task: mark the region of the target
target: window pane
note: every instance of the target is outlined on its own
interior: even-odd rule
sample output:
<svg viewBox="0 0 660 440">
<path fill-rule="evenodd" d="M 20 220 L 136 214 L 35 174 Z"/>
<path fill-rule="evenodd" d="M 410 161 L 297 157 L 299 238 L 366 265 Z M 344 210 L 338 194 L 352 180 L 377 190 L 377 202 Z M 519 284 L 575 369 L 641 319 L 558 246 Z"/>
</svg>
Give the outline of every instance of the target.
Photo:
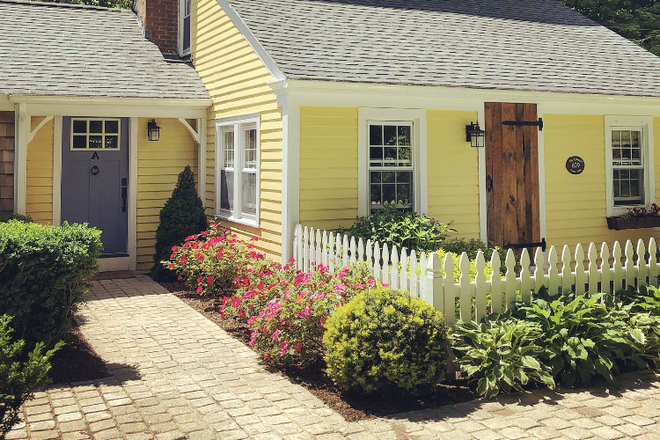
<svg viewBox="0 0 660 440">
<path fill-rule="evenodd" d="M 381 172 L 382 182 L 385 183 L 394 183 L 395 181 L 395 172 L 383 172 L 382 174 Z"/>
<path fill-rule="evenodd" d="M 92 133 L 102 133 L 103 131 L 103 121 L 95 120 L 97 121 L 89 121 L 89 132 Z"/>
<path fill-rule="evenodd" d="M 370 203 L 373 205 L 380 205 L 381 203 L 381 186 L 378 184 L 372 184 L 371 186 L 370 199 Z"/>
<path fill-rule="evenodd" d="M 83 149 L 87 148 L 87 137 L 85 136 L 73 136 L 73 143 L 72 148 L 75 149 Z"/>
<path fill-rule="evenodd" d="M 382 163 L 383 153 L 383 148 L 380 146 L 370 146 L 370 159 L 376 163 L 376 166 L 378 166 Z"/>
<path fill-rule="evenodd" d="M 105 121 L 105 133 L 111 133 L 109 134 L 118 133 L 119 122 L 117 121 Z"/>
<path fill-rule="evenodd" d="M 87 121 L 74 120 L 73 123 L 73 132 L 76 133 L 87 133 Z"/>
<path fill-rule="evenodd" d="M 371 125 L 370 128 L 370 145 L 381 145 L 383 144 L 382 139 L 382 126 L 380 125 Z"/>
<path fill-rule="evenodd" d="M 256 133 L 256 129 L 245 130 L 245 140 L 244 163 L 244 168 L 257 170 L 257 152 Z"/>
<path fill-rule="evenodd" d="M 256 173 L 244 173 L 242 176 L 242 206 L 241 210 L 243 214 L 256 215 Z"/>
<path fill-rule="evenodd" d="M 399 161 L 399 166 L 409 166 L 412 164 L 411 157 L 411 148 L 409 147 L 401 147 L 398 149 Z"/>
<path fill-rule="evenodd" d="M 228 168 L 234 168 L 234 153 L 235 155 L 234 146 L 234 132 L 224 132 L 224 150 L 223 167 Z"/>
<path fill-rule="evenodd" d="M 371 183 L 380 183 L 381 179 L 381 172 L 371 172 L 370 175 L 371 179 Z"/>
<path fill-rule="evenodd" d="M 97 149 L 103 148 L 103 136 L 89 136 L 89 148 L 93 149 Z"/>
<path fill-rule="evenodd" d="M 382 191 L 383 203 L 386 204 L 396 204 L 396 185 L 392 184 L 383 184 L 382 187 Z"/>
<path fill-rule="evenodd" d="M 384 144 L 387 145 L 397 145 L 397 127 L 395 126 L 386 126 L 388 125 L 384 126 Z"/>
<path fill-rule="evenodd" d="M 410 126 L 399 126 L 398 128 L 399 134 L 398 145 L 405 146 L 409 146 L 411 145 L 410 141 Z"/>
<path fill-rule="evenodd" d="M 105 139 L 105 148 L 108 149 L 114 149 L 118 148 L 118 136 L 114 136 L 110 135 L 112 136 L 106 136 Z"/>
<path fill-rule="evenodd" d="M 397 148 L 395 147 L 385 147 L 384 151 L 385 155 L 384 166 L 396 166 L 397 164 Z"/>
<path fill-rule="evenodd" d="M 192 17 L 188 16 L 184 18 L 183 23 L 183 38 L 182 47 L 184 51 L 185 51 L 189 50 L 191 46 L 190 42 L 191 34 L 191 18 Z"/>
<path fill-rule="evenodd" d="M 233 198 L 234 180 L 234 173 L 231 171 L 222 170 L 221 173 L 220 192 L 221 190 L 221 209 L 228 210 L 232 211 L 233 207 Z"/>
</svg>

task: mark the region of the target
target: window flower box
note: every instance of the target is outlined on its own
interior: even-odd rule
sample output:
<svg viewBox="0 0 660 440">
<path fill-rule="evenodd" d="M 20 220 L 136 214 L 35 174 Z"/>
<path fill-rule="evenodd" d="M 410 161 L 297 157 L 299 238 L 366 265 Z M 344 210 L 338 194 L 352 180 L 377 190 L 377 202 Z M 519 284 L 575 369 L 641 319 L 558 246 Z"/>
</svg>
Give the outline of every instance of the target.
<svg viewBox="0 0 660 440">
<path fill-rule="evenodd" d="M 632 229 L 649 228 L 660 227 L 660 216 L 653 215 L 649 216 L 629 216 L 607 217 L 607 222 L 609 230 L 621 230 Z"/>
</svg>

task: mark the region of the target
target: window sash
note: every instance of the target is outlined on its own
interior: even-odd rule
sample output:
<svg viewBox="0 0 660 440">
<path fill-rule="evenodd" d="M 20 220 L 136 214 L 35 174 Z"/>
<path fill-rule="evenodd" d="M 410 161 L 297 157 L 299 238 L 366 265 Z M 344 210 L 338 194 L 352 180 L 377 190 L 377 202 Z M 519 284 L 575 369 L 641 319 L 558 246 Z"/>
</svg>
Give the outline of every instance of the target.
<svg viewBox="0 0 660 440">
<path fill-rule="evenodd" d="M 70 135 L 70 143 L 69 147 L 71 151 L 83 151 L 94 150 L 99 151 L 103 150 L 108 151 L 119 151 L 121 147 L 121 120 L 110 118 L 71 118 Z"/>
<path fill-rule="evenodd" d="M 614 207 L 629 206 L 642 206 L 646 204 L 645 195 L 645 170 L 646 166 L 645 155 L 645 146 L 642 129 L 638 128 L 616 128 L 610 129 L 612 174 L 612 193 Z"/>
</svg>

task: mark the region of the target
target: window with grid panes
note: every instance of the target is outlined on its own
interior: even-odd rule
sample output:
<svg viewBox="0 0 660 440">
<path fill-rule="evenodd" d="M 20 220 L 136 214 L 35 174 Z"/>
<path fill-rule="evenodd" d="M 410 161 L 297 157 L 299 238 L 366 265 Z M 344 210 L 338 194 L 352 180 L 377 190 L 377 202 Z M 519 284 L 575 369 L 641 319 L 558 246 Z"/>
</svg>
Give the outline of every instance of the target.
<svg viewBox="0 0 660 440">
<path fill-rule="evenodd" d="M 259 152 L 258 131 L 256 127 L 256 122 L 247 121 L 230 125 L 218 125 L 217 138 L 217 159 L 218 169 L 216 186 L 217 210 L 217 215 L 233 220 L 244 220 L 250 223 L 256 223 L 257 217 L 258 195 L 258 168 Z"/>
<path fill-rule="evenodd" d="M 71 150 L 94 149 L 109 149 L 118 150 L 120 146 L 119 140 L 120 126 L 120 119 L 93 119 L 71 118 Z"/>
<path fill-rule="evenodd" d="M 408 211 L 414 210 L 413 177 L 414 170 L 412 152 L 412 123 L 404 122 L 370 122 L 368 143 L 369 153 L 369 172 L 370 208 L 371 212 L 382 208 L 387 205 L 392 205 L 401 210 Z"/>
<path fill-rule="evenodd" d="M 642 137 L 642 131 L 634 129 L 612 129 L 611 133 L 613 198 L 614 202 L 614 206 L 629 205 L 645 205 L 644 194 L 644 155 Z"/>
</svg>

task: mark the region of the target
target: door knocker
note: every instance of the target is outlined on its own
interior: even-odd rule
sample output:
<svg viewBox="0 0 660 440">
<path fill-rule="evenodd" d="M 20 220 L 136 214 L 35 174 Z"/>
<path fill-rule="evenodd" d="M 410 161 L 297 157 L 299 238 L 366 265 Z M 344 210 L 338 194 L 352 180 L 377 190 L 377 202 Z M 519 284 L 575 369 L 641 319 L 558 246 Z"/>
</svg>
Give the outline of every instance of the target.
<svg viewBox="0 0 660 440">
<path fill-rule="evenodd" d="M 96 165 L 94 165 L 90 170 L 92 175 L 98 175 L 100 171 L 99 167 Z"/>
</svg>

